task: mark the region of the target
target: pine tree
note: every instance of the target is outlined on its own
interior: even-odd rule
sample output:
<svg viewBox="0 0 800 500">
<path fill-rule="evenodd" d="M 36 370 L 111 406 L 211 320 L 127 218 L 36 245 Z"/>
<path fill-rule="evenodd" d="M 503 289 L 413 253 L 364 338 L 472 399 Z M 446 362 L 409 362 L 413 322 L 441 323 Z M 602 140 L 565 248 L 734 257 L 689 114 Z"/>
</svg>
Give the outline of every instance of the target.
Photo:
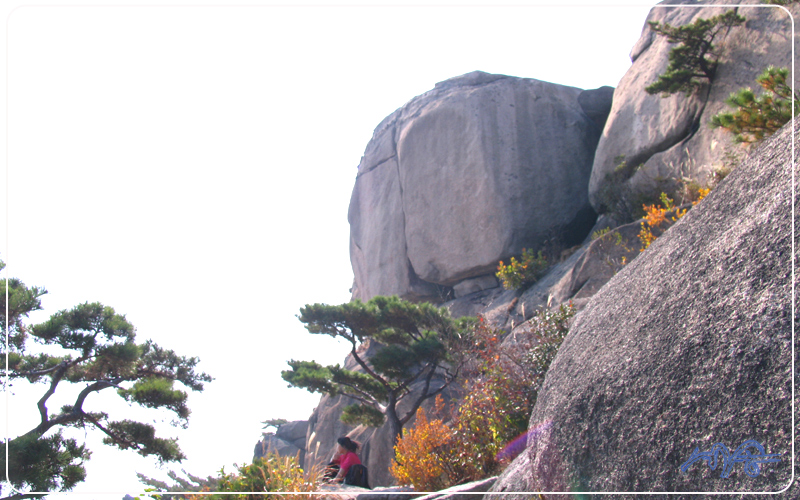
<svg viewBox="0 0 800 500">
<path fill-rule="evenodd" d="M 435 307 L 427 303 L 415 304 L 393 297 L 378 296 L 365 303 L 358 300 L 338 306 L 315 304 L 301 308 L 300 320 L 310 333 L 327 335 L 347 340 L 351 345 L 351 355 L 362 371 L 348 370 L 340 366 L 323 366 L 313 361 L 288 361 L 291 370 L 282 371 L 282 377 L 291 385 L 313 392 L 347 396 L 358 402 L 345 407 L 341 421 L 354 425 L 380 426 L 388 419 L 395 444 L 403 427 L 413 416 L 424 400 L 438 395 L 458 377 L 463 360 L 463 347 L 468 340 L 476 318 L 452 319 L 446 309 Z M 375 342 L 380 346 L 371 358 L 364 359 L 359 348 L 368 341 Z M 414 398 L 401 415 L 398 411 L 398 403 L 407 398 Z M 412 393 L 409 387 L 418 380 L 423 382 L 421 393 Z"/>
<path fill-rule="evenodd" d="M 644 89 L 650 94 L 660 93 L 663 97 L 683 91 L 688 97 L 713 79 L 716 70 L 718 55 L 712 42 L 722 32 L 726 33 L 734 26 L 738 26 L 745 22 L 745 18 L 738 15 L 734 10 L 708 19 L 700 19 L 688 25 L 676 27 L 654 21 L 647 22 L 652 31 L 667 38 L 669 43 L 679 43 L 669 51 L 669 63 L 665 73 L 659 76 L 657 81 Z"/>
<path fill-rule="evenodd" d="M 748 87 L 731 94 L 725 102 L 729 105 L 738 109 L 732 113 L 721 113 L 714 116 L 709 124 L 714 128 L 721 127 L 735 134 L 734 141 L 751 143 L 759 141 L 775 132 L 792 118 L 792 113 L 800 113 L 800 99 L 797 95 L 793 95 L 790 87 L 786 83 L 789 73 L 787 68 L 777 68 L 769 66 L 756 80 L 766 92 L 757 97 L 752 90 Z"/>
<path fill-rule="evenodd" d="M 4 390 L 24 379 L 31 383 L 42 382 L 47 387 L 37 404 L 39 419 L 29 431 L 4 443 L 0 455 L 0 468 L 8 468 L 8 482 L 18 490 L 34 492 L 69 491 L 86 477 L 84 464 L 92 453 L 73 438 L 65 438 L 60 431 L 66 427 L 96 429 L 105 434 L 104 443 L 158 458 L 159 462 L 179 461 L 185 458 L 175 439 L 158 438 L 152 425 L 126 419 L 111 421 L 105 411 L 88 409 L 90 403 L 103 409 L 92 395 L 108 389 L 116 389 L 117 395 L 129 402 L 148 408 L 163 408 L 174 412 L 178 419 L 173 424 L 187 427 L 189 412 L 186 392 L 174 388 L 175 380 L 193 390 L 202 391 L 203 383 L 213 380 L 207 374 L 194 372 L 198 359 L 182 357 L 149 341 L 136 343 L 134 326 L 112 308 L 98 303 L 85 303 L 52 315 L 48 321 L 34 326 L 27 325 L 25 320 L 31 312 L 41 309 L 41 297 L 48 292 L 42 287 L 27 287 L 19 279 L 0 280 L 0 321 L 7 325 L 8 347 L 0 346 L 0 354 L 7 355 L 8 363 L 4 370 Z M 55 392 L 71 385 L 82 386 L 73 403 L 52 413 L 47 403 Z M 16 493 L 1 500 L 43 496 L 30 493 Z M 36 343 L 45 347 L 46 352 L 30 353 Z M 61 355 L 53 354 L 55 348 L 60 348 Z M 0 270 L 6 266 L 0 260 Z"/>
</svg>

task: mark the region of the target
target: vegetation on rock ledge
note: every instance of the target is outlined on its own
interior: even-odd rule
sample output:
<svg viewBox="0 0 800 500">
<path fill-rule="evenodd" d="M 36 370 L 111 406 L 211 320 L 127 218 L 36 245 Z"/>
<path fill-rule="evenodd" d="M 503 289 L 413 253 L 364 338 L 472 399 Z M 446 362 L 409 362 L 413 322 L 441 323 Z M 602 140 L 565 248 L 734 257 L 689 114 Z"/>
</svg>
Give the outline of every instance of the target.
<svg viewBox="0 0 800 500">
<path fill-rule="evenodd" d="M 528 322 L 525 327 L 515 331 L 513 339 L 502 339 L 502 332 L 491 328 L 481 319 L 477 328 L 470 354 L 472 360 L 465 389 L 467 395 L 448 417 L 440 400 L 431 419 L 423 409 L 418 410 L 414 428 L 405 429 L 395 449 L 395 457 L 390 470 L 400 484 L 411 484 L 419 491 L 433 491 L 466 482 L 478 480 L 496 474 L 520 452 L 519 444 L 524 442 L 531 413 L 545 375 L 568 331 L 575 309 L 571 303 L 552 310 L 544 310 Z"/>
<path fill-rule="evenodd" d="M 511 257 L 509 265 L 504 265 L 503 261 L 499 262 L 496 277 L 501 280 L 504 288 L 508 290 L 515 289 L 520 289 L 535 283 L 544 273 L 548 267 L 548 263 L 541 250 L 537 254 L 531 249 L 523 249 L 519 262 L 515 257 Z"/>
<path fill-rule="evenodd" d="M 669 63 L 665 72 L 653 83 L 644 89 L 650 94 L 659 94 L 663 97 L 683 91 L 688 97 L 714 78 L 719 56 L 712 42 L 722 32 L 726 33 L 733 27 L 742 24 L 747 20 L 732 10 L 709 19 L 699 19 L 688 25 L 674 27 L 667 23 L 662 24 L 656 21 L 647 22 L 652 31 L 667 38 L 669 43 L 679 43 L 669 51 Z"/>
<path fill-rule="evenodd" d="M 800 98 L 796 95 L 792 95 L 791 87 L 786 83 L 789 72 L 787 68 L 777 68 L 770 66 L 762 74 L 757 77 L 756 81 L 766 91 L 757 98 L 753 91 L 748 87 L 731 94 L 725 102 L 730 106 L 738 109 L 732 113 L 721 113 L 714 116 L 709 124 L 713 127 L 726 129 L 734 134 L 734 141 L 750 143 L 757 142 L 774 133 L 790 120 L 794 113 L 800 112 Z"/>
</svg>

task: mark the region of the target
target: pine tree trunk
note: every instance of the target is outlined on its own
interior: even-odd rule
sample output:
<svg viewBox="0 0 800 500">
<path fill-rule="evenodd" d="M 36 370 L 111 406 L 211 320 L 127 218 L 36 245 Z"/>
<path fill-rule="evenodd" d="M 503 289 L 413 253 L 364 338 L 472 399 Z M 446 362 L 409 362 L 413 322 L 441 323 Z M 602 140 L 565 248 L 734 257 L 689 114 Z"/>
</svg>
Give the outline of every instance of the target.
<svg viewBox="0 0 800 500">
<path fill-rule="evenodd" d="M 389 423 L 392 439 L 392 447 L 396 446 L 398 441 L 401 436 L 402 429 L 402 425 L 398 416 L 396 407 L 397 403 L 395 395 L 390 393 L 386 410 L 386 416 Z"/>
</svg>

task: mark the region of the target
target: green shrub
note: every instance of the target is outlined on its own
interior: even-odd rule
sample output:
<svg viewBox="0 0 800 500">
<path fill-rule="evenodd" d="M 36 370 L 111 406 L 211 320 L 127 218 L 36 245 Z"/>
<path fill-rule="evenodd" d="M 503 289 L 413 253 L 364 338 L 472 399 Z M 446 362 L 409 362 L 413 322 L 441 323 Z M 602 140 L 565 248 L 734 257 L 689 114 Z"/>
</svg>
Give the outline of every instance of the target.
<svg viewBox="0 0 800 500">
<path fill-rule="evenodd" d="M 557 309 L 542 311 L 528 323 L 528 328 L 524 335 L 536 342 L 528 352 L 524 364 L 533 381 L 530 397 L 532 410 L 537 396 L 549 368 L 556 355 L 559 348 L 569 331 L 570 321 L 577 311 L 570 301 L 569 303 L 560 305 Z"/>
<path fill-rule="evenodd" d="M 592 233 L 592 237 L 591 238 L 593 241 L 603 237 L 604 236 L 610 232 L 612 230 L 608 227 L 601 229 Z"/>
<path fill-rule="evenodd" d="M 508 290 L 515 289 L 520 289 L 536 282 L 542 276 L 548 267 L 548 263 L 541 250 L 536 255 L 533 250 L 524 249 L 519 261 L 515 257 L 511 257 L 509 265 L 504 265 L 503 261 L 499 261 L 498 270 L 496 274 L 497 278 L 501 280 L 503 285 Z"/>
<path fill-rule="evenodd" d="M 734 134 L 734 141 L 738 143 L 744 142 L 749 143 L 757 142 L 777 131 L 792 118 L 792 112 L 800 113 L 800 100 L 796 95 L 792 96 L 791 88 L 786 82 L 789 73 L 787 68 L 776 68 L 770 65 L 755 81 L 766 91 L 757 97 L 749 87 L 731 94 L 725 102 L 730 106 L 738 109 L 732 113 L 721 113 L 714 116 L 710 123 L 711 127 L 725 129 Z"/>
</svg>

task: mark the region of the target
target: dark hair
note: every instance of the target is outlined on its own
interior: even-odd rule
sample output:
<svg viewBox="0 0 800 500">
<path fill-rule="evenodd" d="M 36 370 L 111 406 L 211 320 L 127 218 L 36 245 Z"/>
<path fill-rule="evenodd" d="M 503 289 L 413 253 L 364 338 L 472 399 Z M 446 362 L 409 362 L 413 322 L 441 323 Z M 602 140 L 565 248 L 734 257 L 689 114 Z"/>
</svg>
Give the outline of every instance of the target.
<svg viewBox="0 0 800 500">
<path fill-rule="evenodd" d="M 352 452 L 356 452 L 361 446 L 361 444 L 353 440 L 346 436 L 344 436 L 337 439 L 337 443 L 346 449 Z"/>
</svg>

